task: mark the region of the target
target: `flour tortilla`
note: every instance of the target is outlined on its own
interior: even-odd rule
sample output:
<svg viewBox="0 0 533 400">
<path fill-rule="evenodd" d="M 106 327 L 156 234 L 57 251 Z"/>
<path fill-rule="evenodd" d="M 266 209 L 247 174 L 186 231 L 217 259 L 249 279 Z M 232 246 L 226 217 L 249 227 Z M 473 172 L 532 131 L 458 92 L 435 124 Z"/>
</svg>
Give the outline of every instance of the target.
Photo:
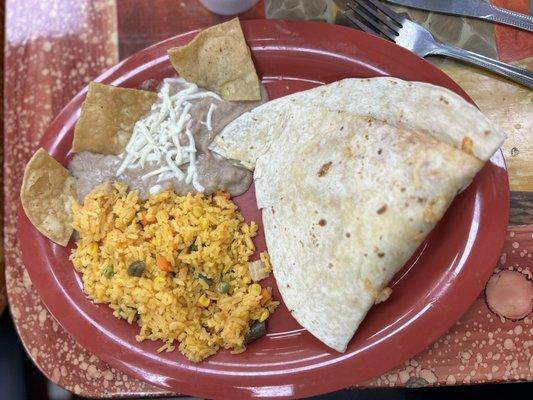
<svg viewBox="0 0 533 400">
<path fill-rule="evenodd" d="M 83 104 L 80 117 L 76 124 L 72 148 L 73 152 L 91 151 L 96 153 L 117 155 L 123 152 L 132 134 L 135 123 L 148 112 L 157 98 L 157 94 L 149 91 L 118 87 L 91 82 L 86 98 Z"/>
<path fill-rule="evenodd" d="M 238 19 L 235 18 L 229 21 L 201 31 L 190 43 L 185 46 L 172 48 L 168 52 L 170 60 L 178 74 L 190 82 L 194 82 L 199 86 L 218 93 L 224 100 L 235 101 L 259 101 L 261 97 L 259 80 Z"/>
<path fill-rule="evenodd" d="M 229 124 L 216 139 L 212 148 L 224 156 L 254 171 L 257 202 L 262 211 L 266 240 L 279 290 L 289 311 L 304 328 L 333 349 L 343 352 L 363 319 L 374 303 L 381 300 L 389 281 L 404 264 L 441 218 L 458 191 L 467 186 L 493 152 L 500 146 L 504 136 L 477 110 L 448 91 L 425 84 L 408 83 L 389 78 L 377 78 L 375 82 L 364 80 L 348 80 L 283 98 L 259 107 Z M 400 86 L 400 93 L 367 91 L 369 85 L 382 89 Z M 342 97 L 330 88 L 348 86 Z M 466 150 L 462 143 L 467 136 L 472 139 Z"/>
<path fill-rule="evenodd" d="M 229 159 L 239 160 L 240 164 L 252 170 L 256 160 L 282 130 L 285 118 L 293 105 L 306 106 L 311 112 L 318 107 L 330 110 L 344 111 L 350 114 L 371 117 L 405 129 L 422 132 L 443 142 L 471 153 L 481 160 L 486 161 L 505 140 L 505 134 L 497 128 L 475 107 L 456 94 L 446 89 L 426 83 L 404 81 L 396 78 L 381 77 L 368 79 L 346 79 L 271 101 L 242 116 L 226 127 L 209 147 L 213 150 Z M 261 135 L 249 133 L 256 127 L 261 131 Z"/>
<path fill-rule="evenodd" d="M 73 232 L 72 223 L 72 205 L 76 192 L 76 182 L 67 169 L 46 153 L 44 149 L 39 149 L 32 157 L 26 166 L 20 194 L 22 204 L 26 214 L 34 226 L 45 236 L 60 245 L 66 246 Z"/>
<path fill-rule="evenodd" d="M 262 211 L 267 245 L 278 286 L 287 307 L 298 322 L 322 342 L 343 353 L 358 326 L 395 273 L 400 269 L 440 219 L 458 191 L 469 183 L 483 164 L 478 159 L 422 133 L 408 131 L 374 120 L 326 110 L 310 113 L 304 110 L 288 118 L 282 135 L 272 145 L 268 153 L 258 158 L 255 173 L 256 195 Z"/>
</svg>

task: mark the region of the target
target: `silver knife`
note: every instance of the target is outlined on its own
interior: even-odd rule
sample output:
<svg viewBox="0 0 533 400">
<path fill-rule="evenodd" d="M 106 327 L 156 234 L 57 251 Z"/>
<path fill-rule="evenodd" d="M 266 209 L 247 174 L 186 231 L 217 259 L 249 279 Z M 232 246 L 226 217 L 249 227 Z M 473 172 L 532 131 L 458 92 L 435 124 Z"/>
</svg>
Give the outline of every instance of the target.
<svg viewBox="0 0 533 400">
<path fill-rule="evenodd" d="M 533 31 L 533 17 L 530 16 L 494 6 L 482 0 L 385 0 L 391 3 L 408 7 L 441 13 L 451 14 L 476 18 L 482 19 L 509 25 L 529 31 Z"/>
</svg>

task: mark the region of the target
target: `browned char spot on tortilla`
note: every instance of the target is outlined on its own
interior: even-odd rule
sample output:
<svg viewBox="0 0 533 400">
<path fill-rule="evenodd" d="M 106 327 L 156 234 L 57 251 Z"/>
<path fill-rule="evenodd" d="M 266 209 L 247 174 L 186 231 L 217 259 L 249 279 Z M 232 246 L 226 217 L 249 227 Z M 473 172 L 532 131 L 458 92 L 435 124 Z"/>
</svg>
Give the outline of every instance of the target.
<svg viewBox="0 0 533 400">
<path fill-rule="evenodd" d="M 379 258 L 383 258 L 385 255 L 386 254 L 382 251 L 376 246 L 374 246 L 374 251 L 377 255 Z"/>
<path fill-rule="evenodd" d="M 350 238 L 351 236 L 350 232 L 346 232 L 345 234 L 346 238 Z"/>
<path fill-rule="evenodd" d="M 384 205 L 377 210 L 377 214 L 381 214 L 380 215 L 386 212 L 387 208 L 387 205 Z"/>
<path fill-rule="evenodd" d="M 317 247 L 318 247 L 318 241 L 316 236 L 312 230 L 309 235 L 312 246 Z"/>
<path fill-rule="evenodd" d="M 324 226 L 328 223 L 327 222 L 325 219 L 321 219 L 318 221 L 318 225 L 323 227 Z"/>
<path fill-rule="evenodd" d="M 319 178 L 320 177 L 323 177 L 328 173 L 331 168 L 332 162 L 330 161 L 321 166 L 317 174 Z"/>
<path fill-rule="evenodd" d="M 423 230 L 419 230 L 417 234 L 415 234 L 414 239 L 415 240 L 419 242 L 421 242 L 424 238 L 424 234 Z"/>
<path fill-rule="evenodd" d="M 447 106 L 449 103 L 447 99 L 446 99 L 442 96 L 441 95 L 439 99 L 442 103 L 443 101 Z"/>
<path fill-rule="evenodd" d="M 472 155 L 474 154 L 473 149 L 473 142 L 471 138 L 467 136 L 463 138 L 461 145 L 461 150 L 470 155 Z"/>
<path fill-rule="evenodd" d="M 343 154 L 345 158 L 349 159 L 354 157 L 354 154 L 351 148 L 349 147 L 345 147 L 343 151 Z"/>
</svg>

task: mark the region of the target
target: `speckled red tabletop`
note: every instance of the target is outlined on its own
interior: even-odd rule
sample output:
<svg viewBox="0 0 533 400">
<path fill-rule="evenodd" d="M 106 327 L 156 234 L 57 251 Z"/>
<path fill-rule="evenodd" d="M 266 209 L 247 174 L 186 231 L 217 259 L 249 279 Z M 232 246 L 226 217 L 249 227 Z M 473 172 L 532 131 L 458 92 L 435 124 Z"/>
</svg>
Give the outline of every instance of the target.
<svg viewBox="0 0 533 400">
<path fill-rule="evenodd" d="M 113 369 L 79 346 L 52 318 L 42 303 L 21 261 L 16 222 L 19 191 L 23 169 L 49 122 L 75 93 L 93 78 L 112 65 L 143 47 L 176 34 L 223 20 L 209 13 L 195 1 L 156 0 L 149 2 L 129 0 L 66 1 L 8 0 L 6 6 L 5 71 L 4 196 L 4 242 L 7 292 L 11 314 L 24 346 L 35 363 L 48 378 L 76 394 L 97 397 L 162 395 L 163 391 Z M 444 335 L 428 349 L 399 367 L 364 384 L 368 386 L 395 386 L 446 385 L 527 380 L 533 380 L 533 328 L 531 314 L 519 320 L 507 319 L 490 310 L 483 292 L 466 314 Z M 531 288 L 533 260 L 533 152 L 531 136 L 533 129 L 532 92 L 473 69 L 450 63 L 441 63 L 441 67 L 461 84 L 482 110 L 510 135 L 503 151 L 509 167 L 512 194 L 511 219 L 506 242 L 492 282 L 498 284 L 498 279 L 511 271 L 518 272 L 518 283 Z M 479 35 L 479 40 L 463 43 L 465 47 L 488 46 L 483 52 L 533 67 L 533 36 L 508 28 L 473 24 L 469 31 Z M 262 18 L 266 15 L 291 16 L 294 11 L 283 1 L 263 1 L 240 18 Z M 334 13 L 342 2 L 309 1 L 325 5 L 322 17 L 335 21 Z M 498 4 L 528 13 L 526 0 L 497 0 Z M 440 16 L 413 14 L 413 18 L 438 26 Z M 522 294 L 507 293 L 504 301 L 510 304 L 527 301 Z M 461 38 L 443 28 L 441 38 L 459 42 Z M 491 304 L 493 309 L 500 310 L 502 304 Z"/>
</svg>

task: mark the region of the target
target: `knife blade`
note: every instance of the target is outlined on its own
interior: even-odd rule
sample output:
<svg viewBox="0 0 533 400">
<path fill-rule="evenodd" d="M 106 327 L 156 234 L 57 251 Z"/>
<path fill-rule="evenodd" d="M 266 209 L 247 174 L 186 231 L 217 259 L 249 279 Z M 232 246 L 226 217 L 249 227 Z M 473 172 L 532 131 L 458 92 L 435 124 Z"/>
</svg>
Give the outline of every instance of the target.
<svg viewBox="0 0 533 400">
<path fill-rule="evenodd" d="M 391 3 L 408 7 L 420 9 L 428 11 L 464 16 L 482 19 L 504 24 L 530 31 L 533 31 L 533 17 L 523 14 L 494 6 L 482 0 L 390 0 L 385 0 Z"/>
</svg>

